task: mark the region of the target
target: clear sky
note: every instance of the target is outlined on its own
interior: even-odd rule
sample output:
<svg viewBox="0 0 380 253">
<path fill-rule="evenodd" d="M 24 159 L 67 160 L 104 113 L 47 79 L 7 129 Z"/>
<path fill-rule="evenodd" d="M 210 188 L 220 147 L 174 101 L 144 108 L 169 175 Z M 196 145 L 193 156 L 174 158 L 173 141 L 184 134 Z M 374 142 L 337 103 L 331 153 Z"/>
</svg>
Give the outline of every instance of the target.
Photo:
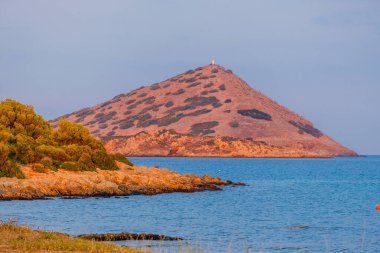
<svg viewBox="0 0 380 253">
<path fill-rule="evenodd" d="M 273 0 L 258 1 L 252 0 L 140 0 L 101 1 L 91 0 L 39 1 L 0 0 L 0 99 L 11 98 L 33 105 L 38 113 L 49 119 L 98 103 L 143 85 L 151 84 L 192 68 L 208 64 L 213 57 L 221 65 L 232 70 L 256 89 L 310 120 L 320 129 L 338 141 L 362 154 L 380 154 L 380 1 L 376 0 L 289 0 L 285 1 Z"/>
</svg>

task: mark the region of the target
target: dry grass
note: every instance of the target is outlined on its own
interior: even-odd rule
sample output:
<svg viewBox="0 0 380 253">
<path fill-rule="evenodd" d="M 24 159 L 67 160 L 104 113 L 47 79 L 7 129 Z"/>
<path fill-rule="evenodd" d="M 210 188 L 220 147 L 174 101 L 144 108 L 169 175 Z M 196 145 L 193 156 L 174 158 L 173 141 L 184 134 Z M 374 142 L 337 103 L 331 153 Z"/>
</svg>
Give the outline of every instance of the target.
<svg viewBox="0 0 380 253">
<path fill-rule="evenodd" d="M 55 232 L 51 232 L 39 230 L 33 230 L 27 227 L 17 225 L 15 222 L 0 222 L 0 252 L 7 252 L 11 253 L 18 252 L 39 252 L 37 253 L 48 252 L 61 253 L 68 252 L 83 253 L 81 252 L 100 253 L 142 253 L 146 251 L 110 244 L 92 241 L 70 237 L 69 235 Z"/>
</svg>

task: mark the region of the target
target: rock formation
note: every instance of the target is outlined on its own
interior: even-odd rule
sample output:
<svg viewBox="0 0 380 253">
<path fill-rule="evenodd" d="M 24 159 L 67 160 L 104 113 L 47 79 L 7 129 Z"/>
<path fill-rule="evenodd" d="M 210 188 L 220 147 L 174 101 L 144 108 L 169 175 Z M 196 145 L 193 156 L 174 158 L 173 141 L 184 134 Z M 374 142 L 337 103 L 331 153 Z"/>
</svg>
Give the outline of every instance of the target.
<svg viewBox="0 0 380 253">
<path fill-rule="evenodd" d="M 117 162 L 120 169 L 112 171 L 107 170 L 87 171 L 73 171 L 61 169 L 57 171 L 49 171 L 42 173 L 37 172 L 27 166 L 21 167 L 26 179 L 8 178 L 4 177 L 0 178 L 0 200 L 13 199 L 33 199 L 49 197 L 66 196 L 72 197 L 77 196 L 89 197 L 92 196 L 110 196 L 140 194 L 151 195 L 163 193 L 178 192 L 193 192 L 211 190 L 221 190 L 219 186 L 236 185 L 245 185 L 242 183 L 235 183 L 206 175 L 202 176 L 189 174 L 181 174 L 167 169 L 155 168 L 150 168 L 142 166 L 130 166 Z"/>
<path fill-rule="evenodd" d="M 107 142 L 108 151 L 118 151 L 130 155 L 166 155 L 189 156 L 220 156 L 277 157 L 303 157 L 349 155 L 356 155 L 355 152 L 341 145 L 319 130 L 309 121 L 284 107 L 252 88 L 230 70 L 214 64 L 210 64 L 173 77 L 161 82 L 137 89 L 125 94 L 121 94 L 108 101 L 64 116 L 70 120 L 84 125 L 90 129 L 91 133 Z M 128 142 L 127 139 L 136 141 L 142 133 L 153 142 L 148 145 L 140 142 Z M 170 144 L 166 139 L 162 141 L 153 139 L 162 135 L 164 129 L 167 137 L 174 141 Z M 175 147 L 183 145 L 184 141 L 190 143 L 186 149 Z M 200 149 L 198 143 L 203 143 Z M 206 149 L 205 143 L 210 143 Z"/>
</svg>

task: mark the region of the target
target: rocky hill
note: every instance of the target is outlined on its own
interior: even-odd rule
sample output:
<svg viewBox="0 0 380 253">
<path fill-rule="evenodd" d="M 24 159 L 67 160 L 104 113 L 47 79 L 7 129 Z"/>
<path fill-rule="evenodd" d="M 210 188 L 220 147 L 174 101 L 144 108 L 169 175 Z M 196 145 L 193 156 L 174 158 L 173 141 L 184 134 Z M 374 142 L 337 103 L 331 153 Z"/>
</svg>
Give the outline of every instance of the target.
<svg viewBox="0 0 380 253">
<path fill-rule="evenodd" d="M 244 156 L 251 157 L 290 156 L 301 157 L 347 155 L 356 155 L 355 152 L 339 144 L 316 128 L 311 122 L 284 107 L 252 88 L 230 70 L 214 64 L 210 64 L 178 75 L 161 82 L 142 87 L 125 94 L 121 94 L 106 102 L 63 116 L 74 122 L 80 123 L 89 128 L 92 134 L 106 140 L 109 151 L 116 151 L 131 155 L 168 155 L 191 156 Z M 152 143 L 144 141 L 148 138 L 152 140 L 163 133 L 162 130 L 171 130 L 165 132 L 165 141 L 155 141 L 155 152 L 151 151 Z M 183 137 L 190 144 L 180 152 L 174 147 L 179 144 L 177 140 Z M 236 152 L 237 145 L 226 145 L 233 141 L 242 141 L 245 152 Z M 232 137 L 222 139 L 227 144 L 221 146 L 217 144 L 221 137 Z M 199 151 L 199 143 L 208 143 L 207 147 Z M 138 139 L 134 136 L 142 132 L 146 136 Z M 132 137 L 134 141 L 129 143 L 125 140 Z"/>
</svg>

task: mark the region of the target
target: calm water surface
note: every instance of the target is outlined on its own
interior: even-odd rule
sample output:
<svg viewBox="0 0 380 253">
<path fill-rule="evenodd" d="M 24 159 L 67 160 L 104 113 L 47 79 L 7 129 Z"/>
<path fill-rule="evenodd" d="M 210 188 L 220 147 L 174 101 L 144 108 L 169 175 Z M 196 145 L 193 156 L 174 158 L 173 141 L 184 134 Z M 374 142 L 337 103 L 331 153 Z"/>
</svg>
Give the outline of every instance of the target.
<svg viewBox="0 0 380 253">
<path fill-rule="evenodd" d="M 155 196 L 134 196 L 119 198 L 56 199 L 46 200 L 20 201 L 0 201 L 0 219 L 17 218 L 21 224 L 73 234 L 88 233 L 119 232 L 123 231 L 156 233 L 182 237 L 188 239 L 180 245 L 173 243 L 143 242 L 157 252 L 174 252 L 186 248 L 203 249 L 204 252 L 380 252 L 380 211 L 375 210 L 376 203 L 380 203 L 380 155 L 369 157 L 321 159 L 286 159 L 192 158 L 132 158 L 133 163 L 169 168 L 184 173 L 208 174 L 224 178 L 249 183 L 248 187 L 228 187 L 221 191 L 212 192 L 163 194 Z M 121 243 L 129 245 L 142 245 L 134 242 Z"/>
</svg>

